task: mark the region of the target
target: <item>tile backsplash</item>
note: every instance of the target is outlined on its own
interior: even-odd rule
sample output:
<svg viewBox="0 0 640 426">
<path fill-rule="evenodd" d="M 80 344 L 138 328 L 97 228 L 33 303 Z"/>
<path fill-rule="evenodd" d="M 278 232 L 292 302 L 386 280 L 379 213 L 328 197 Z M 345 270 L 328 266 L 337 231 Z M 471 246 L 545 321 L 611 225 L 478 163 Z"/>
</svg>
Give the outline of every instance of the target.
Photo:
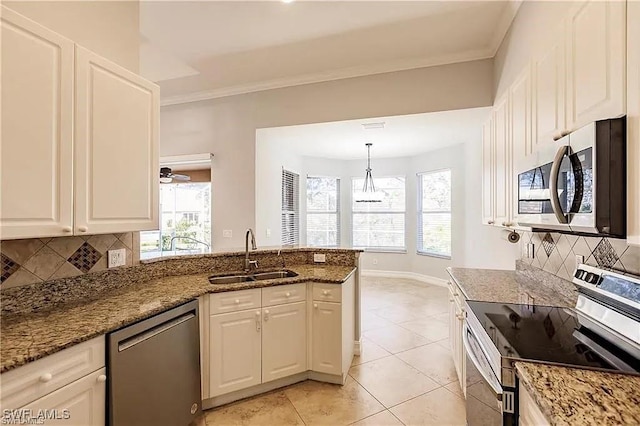
<svg viewBox="0 0 640 426">
<path fill-rule="evenodd" d="M 126 249 L 126 267 L 139 263 L 139 232 L 128 232 L 126 233 L 78 236 L 34 239 L 8 240 L 0 242 L 0 255 L 2 262 L 2 274 L 0 278 L 0 287 L 6 288 L 37 283 L 49 280 L 79 276 L 88 273 L 107 269 L 107 250 Z"/>
<path fill-rule="evenodd" d="M 640 247 L 627 245 L 626 240 L 600 237 L 586 237 L 547 232 L 521 232 L 521 260 L 527 264 L 544 270 L 567 280 L 571 280 L 576 267 L 576 255 L 584 256 L 584 263 L 604 268 L 613 269 L 623 272 L 640 275 Z M 528 257 L 527 243 L 534 243 L 533 258 Z"/>
</svg>

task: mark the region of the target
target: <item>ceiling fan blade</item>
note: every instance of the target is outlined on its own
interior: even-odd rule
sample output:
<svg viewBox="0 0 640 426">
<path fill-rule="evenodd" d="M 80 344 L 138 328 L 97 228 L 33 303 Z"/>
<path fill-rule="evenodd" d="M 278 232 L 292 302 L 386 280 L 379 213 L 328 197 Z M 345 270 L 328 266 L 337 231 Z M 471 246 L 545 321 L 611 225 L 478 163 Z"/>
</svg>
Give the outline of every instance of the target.
<svg viewBox="0 0 640 426">
<path fill-rule="evenodd" d="M 189 181 L 191 180 L 190 176 L 186 175 L 176 174 L 171 174 L 170 177 L 175 180 L 185 181 Z"/>
</svg>

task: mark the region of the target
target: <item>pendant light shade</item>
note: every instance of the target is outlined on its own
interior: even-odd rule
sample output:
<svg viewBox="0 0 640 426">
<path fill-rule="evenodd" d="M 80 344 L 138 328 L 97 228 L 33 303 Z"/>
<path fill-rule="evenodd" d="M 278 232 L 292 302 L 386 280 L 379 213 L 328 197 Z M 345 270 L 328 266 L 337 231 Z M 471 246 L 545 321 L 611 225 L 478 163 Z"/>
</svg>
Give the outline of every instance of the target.
<svg viewBox="0 0 640 426">
<path fill-rule="evenodd" d="M 383 192 L 376 191 L 372 175 L 372 171 L 370 163 L 370 150 L 373 143 L 366 143 L 368 154 L 367 167 L 362 191 L 355 194 L 355 202 L 362 203 L 375 203 L 382 202 L 384 196 Z"/>
</svg>

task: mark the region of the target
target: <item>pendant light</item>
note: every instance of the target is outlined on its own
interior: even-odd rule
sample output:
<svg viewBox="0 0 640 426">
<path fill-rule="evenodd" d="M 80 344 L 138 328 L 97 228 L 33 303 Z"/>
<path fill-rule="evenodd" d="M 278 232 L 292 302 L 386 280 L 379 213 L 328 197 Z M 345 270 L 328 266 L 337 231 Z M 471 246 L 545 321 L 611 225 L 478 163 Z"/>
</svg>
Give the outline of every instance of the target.
<svg viewBox="0 0 640 426">
<path fill-rule="evenodd" d="M 373 203 L 382 202 L 384 195 L 382 192 L 376 191 L 372 175 L 372 171 L 370 163 L 370 150 L 373 143 L 366 143 L 367 151 L 367 165 L 363 188 L 362 191 L 355 194 L 355 202 L 362 203 Z"/>
</svg>

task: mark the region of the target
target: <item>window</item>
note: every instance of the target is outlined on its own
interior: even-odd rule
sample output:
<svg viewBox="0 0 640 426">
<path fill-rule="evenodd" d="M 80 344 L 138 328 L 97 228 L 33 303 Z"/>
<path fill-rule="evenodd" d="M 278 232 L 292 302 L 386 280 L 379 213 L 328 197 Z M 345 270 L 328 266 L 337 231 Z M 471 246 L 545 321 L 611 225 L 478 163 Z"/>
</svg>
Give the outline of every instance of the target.
<svg viewBox="0 0 640 426">
<path fill-rule="evenodd" d="M 418 174 L 418 249 L 418 253 L 447 258 L 451 258 L 451 169 L 437 171 Z"/>
<path fill-rule="evenodd" d="M 326 247 L 336 247 L 340 245 L 340 179 L 329 177 L 307 177 L 307 189 L 306 193 L 307 203 L 307 223 L 306 227 L 307 241 L 307 245 L 311 246 Z"/>
<path fill-rule="evenodd" d="M 211 184 L 207 182 L 172 183 L 160 185 L 160 210 L 161 216 L 160 231 L 145 231 L 140 233 L 141 258 L 144 259 L 177 254 L 190 254 L 201 253 L 210 251 L 211 241 Z"/>
<path fill-rule="evenodd" d="M 384 193 L 384 200 L 379 203 L 361 203 L 355 202 L 355 194 L 363 189 L 364 178 L 353 178 L 352 183 L 352 229 L 353 247 L 395 251 L 405 250 L 405 177 L 386 177 L 384 178 L 375 178 L 374 182 L 377 190 Z"/>
<path fill-rule="evenodd" d="M 282 172 L 282 203 L 281 226 L 281 243 L 284 245 L 295 245 L 299 244 L 299 175 L 283 169 Z"/>
</svg>

